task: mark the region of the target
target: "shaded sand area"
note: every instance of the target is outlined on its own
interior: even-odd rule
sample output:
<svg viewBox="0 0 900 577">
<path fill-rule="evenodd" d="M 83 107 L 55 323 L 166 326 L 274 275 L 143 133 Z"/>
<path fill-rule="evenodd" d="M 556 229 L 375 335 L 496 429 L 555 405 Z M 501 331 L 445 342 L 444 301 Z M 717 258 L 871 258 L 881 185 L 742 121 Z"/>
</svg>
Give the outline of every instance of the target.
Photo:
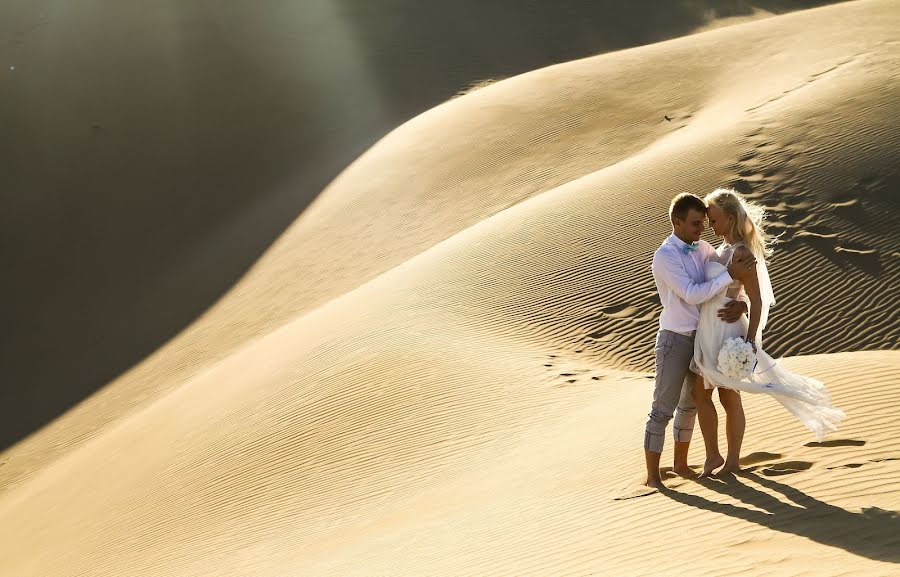
<svg viewBox="0 0 900 577">
<path fill-rule="evenodd" d="M 900 572 L 900 358 L 896 310 L 900 304 L 900 247 L 896 235 L 900 173 L 900 12 L 897 1 L 855 2 L 784 15 L 546 68 L 484 87 L 439 106 L 394 130 L 337 178 L 219 303 L 150 358 L 0 457 L 0 542 L 5 543 L 1 575 L 709 575 L 888 575 Z M 649 270 L 649 257 L 667 232 L 667 201 L 679 191 L 705 192 L 730 183 L 769 207 L 784 241 L 770 267 L 778 300 L 765 342 L 793 370 L 823 379 L 847 418 L 838 434 L 822 444 L 768 398 L 747 396 L 746 475 L 729 483 L 668 480 L 671 491 L 638 496 L 642 430 L 652 391 L 652 344 L 659 310 Z M 698 437 L 690 462 L 703 461 Z"/>
<path fill-rule="evenodd" d="M 0 189 L 7 211 L 0 211 L 0 244 L 6 247 L 0 300 L 8 303 L 1 323 L 10 337 L 0 348 L 0 363 L 8 377 L 0 383 L 0 398 L 22 409 L 0 420 L 0 452 L 49 422 L 164 345 L 219 299 L 343 169 L 393 128 L 443 102 L 474 82 L 497 80 L 560 62 L 679 37 L 701 28 L 823 3 L 819 0 L 762 0 L 761 10 L 738 0 L 630 0 L 574 0 L 522 3 L 518 0 L 431 2 L 391 0 L 389 9 L 371 0 L 314 0 L 256 3 L 244 0 L 123 2 L 119 0 L 5 0 L 0 11 Z"/>
</svg>

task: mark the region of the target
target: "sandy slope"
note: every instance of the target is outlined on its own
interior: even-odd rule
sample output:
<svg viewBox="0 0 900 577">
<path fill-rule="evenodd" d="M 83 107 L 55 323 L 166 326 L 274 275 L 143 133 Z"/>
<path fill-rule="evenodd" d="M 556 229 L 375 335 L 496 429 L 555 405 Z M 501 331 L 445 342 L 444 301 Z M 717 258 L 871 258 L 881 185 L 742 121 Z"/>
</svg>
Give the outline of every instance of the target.
<svg viewBox="0 0 900 577">
<path fill-rule="evenodd" d="M 0 382 L 0 397 L 21 409 L 0 420 L 0 452 L 25 437 L 125 372 L 183 330 L 228 290 L 338 173 L 393 128 L 444 101 L 474 81 L 509 77 L 556 63 L 682 36 L 704 25 L 761 15 L 742 0 L 630 0 L 572 0 L 523 4 L 518 0 L 390 1 L 390 9 L 372 0 L 315 0 L 257 3 L 244 0 L 124 2 L 107 0 L 5 0 L 0 11 L 0 165 L 4 211 L 0 211 L 0 245 L 14 247 L 5 252 L 0 300 L 16 304 L 4 310 L 2 325 L 10 337 L 0 348 L 0 364 L 8 377 Z M 776 12 L 833 0 L 758 0 Z"/>
<path fill-rule="evenodd" d="M 895 569 L 900 502 L 898 424 L 891 409 L 900 397 L 896 316 L 900 255 L 895 233 L 900 133 L 894 119 L 900 96 L 900 14 L 897 3 L 872 0 L 788 15 L 535 71 L 448 102 L 396 130 L 341 175 L 220 304 L 142 365 L 2 457 L 0 542 L 9 544 L 3 574 L 217 575 L 352 574 L 656 574 L 662 560 L 679 559 L 685 574 L 753 573 L 794 574 L 883 573 Z M 664 206 L 676 191 L 703 191 L 730 182 L 771 206 L 786 240 L 771 268 L 779 300 L 765 342 L 776 353 L 817 355 L 789 359 L 790 366 L 824 379 L 849 418 L 833 444 L 807 447 L 810 436 L 768 399 L 748 399 L 750 419 L 745 451 L 757 473 L 735 485 L 678 484 L 676 493 L 619 501 L 640 469 L 639 435 L 649 401 L 652 339 L 659 310 L 648 269 L 649 255 L 666 232 Z"/>
</svg>

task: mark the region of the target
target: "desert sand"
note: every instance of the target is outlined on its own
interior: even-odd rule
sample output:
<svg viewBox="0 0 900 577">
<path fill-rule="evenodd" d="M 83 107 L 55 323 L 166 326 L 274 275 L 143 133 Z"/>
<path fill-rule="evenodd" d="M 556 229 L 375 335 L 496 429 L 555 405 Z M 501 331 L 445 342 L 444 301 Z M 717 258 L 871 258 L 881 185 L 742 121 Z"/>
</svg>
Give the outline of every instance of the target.
<svg viewBox="0 0 900 577">
<path fill-rule="evenodd" d="M 890 575 L 900 573 L 900 367 L 897 313 L 900 303 L 900 248 L 896 229 L 900 175 L 900 3 L 887 0 L 863 0 L 761 19 L 548 67 L 495 82 L 443 103 L 393 130 L 338 176 L 230 290 L 184 331 L 92 396 L 0 455 L 0 575 L 91 575 Z M 784 234 L 770 266 L 778 302 L 767 327 L 766 348 L 792 369 L 825 381 L 836 405 L 848 413 L 839 431 L 821 444 L 773 400 L 745 394 L 748 428 L 744 443 L 745 474 L 729 482 L 667 479 L 667 492 L 640 491 L 643 427 L 652 394 L 652 350 L 659 308 L 649 267 L 651 253 L 668 233 L 668 199 L 683 190 L 701 193 L 729 184 L 770 208 L 773 232 Z M 689 461 L 702 464 L 702 443 L 697 433 Z M 670 439 L 662 463 L 672 463 Z"/>
<path fill-rule="evenodd" d="M 391 130 L 462 91 L 553 64 L 674 38 L 706 27 L 824 2 L 820 0 L 761 0 L 767 11 L 750 7 L 741 0 L 630 0 L 577 0 L 530 2 L 526 7 L 518 0 L 390 1 L 390 10 L 371 0 L 314 0 L 256 3 L 243 0 L 126 2 L 109 0 L 6 0 L 0 10 L 0 167 L 6 211 L 0 211 L 0 225 L 6 250 L 0 300 L 15 304 L 4 309 L 3 327 L 11 336 L 0 348 L 0 364 L 5 370 L 0 397 L 20 409 L 0 421 L 0 450 L 8 448 L 113 380 L 180 333 L 228 290 L 343 169 Z"/>
</svg>

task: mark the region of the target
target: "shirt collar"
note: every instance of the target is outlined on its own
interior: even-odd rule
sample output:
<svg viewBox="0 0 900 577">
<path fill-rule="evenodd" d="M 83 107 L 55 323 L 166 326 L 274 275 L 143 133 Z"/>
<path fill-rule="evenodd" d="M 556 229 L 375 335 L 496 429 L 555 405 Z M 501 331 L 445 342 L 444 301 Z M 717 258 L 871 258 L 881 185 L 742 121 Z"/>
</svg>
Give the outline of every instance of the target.
<svg viewBox="0 0 900 577">
<path fill-rule="evenodd" d="M 674 245 L 679 249 L 682 250 L 687 244 L 679 238 L 673 233 L 667 238 L 667 242 Z"/>
</svg>

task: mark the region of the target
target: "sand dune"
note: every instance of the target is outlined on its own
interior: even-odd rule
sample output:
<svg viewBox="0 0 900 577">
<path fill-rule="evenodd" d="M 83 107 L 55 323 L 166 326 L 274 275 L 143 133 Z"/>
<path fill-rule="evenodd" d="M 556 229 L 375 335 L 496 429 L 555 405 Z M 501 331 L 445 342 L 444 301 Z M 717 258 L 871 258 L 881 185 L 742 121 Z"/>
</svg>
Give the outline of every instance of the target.
<svg viewBox="0 0 900 577">
<path fill-rule="evenodd" d="M 751 574 L 890 574 L 900 561 L 899 425 L 892 409 L 900 399 L 896 311 L 899 293 L 896 230 L 900 129 L 893 121 L 900 98 L 900 14 L 894 1 L 863 1 L 785 15 L 547 68 L 486 86 L 435 108 L 392 132 L 337 178 L 228 295 L 179 337 L 53 424 L 3 454 L 0 478 L 0 539 L 9 549 L 0 574 L 25 575 L 552 574 Z M 678 191 L 703 192 L 730 183 L 770 207 L 784 241 L 770 267 L 778 296 L 765 341 L 792 368 L 824 380 L 847 418 L 839 434 L 821 445 L 769 398 L 747 398 L 746 476 L 733 484 L 671 481 L 674 491 L 630 499 L 641 468 L 640 439 L 651 390 L 652 340 L 659 308 L 649 271 L 649 256 L 666 233 L 665 203 Z"/>
<path fill-rule="evenodd" d="M 117 377 L 182 331 L 228 290 L 338 173 L 390 130 L 478 81 L 500 79 L 568 60 L 677 37 L 727 18 L 751 18 L 823 2 L 763 0 L 764 14 L 739 0 L 631 0 L 566 0 L 565 5 L 537 2 L 523 8 L 519 0 L 461 0 L 427 5 L 415 0 L 391 0 L 390 9 L 369 0 L 314 0 L 260 4 L 237 0 L 218 0 L 214 3 L 171 0 L 126 4 L 118 0 L 83 0 L 76 5 L 66 0 L 6 0 L 0 20 L 0 152 L 5 211 L 0 212 L 0 231 L 7 250 L 0 299 L 16 304 L 6 309 L 2 324 L 11 336 L 0 349 L 0 362 L 13 385 L 0 384 L 0 395 L 23 409 L 0 421 L 0 451 L 25 437 Z"/>
</svg>

